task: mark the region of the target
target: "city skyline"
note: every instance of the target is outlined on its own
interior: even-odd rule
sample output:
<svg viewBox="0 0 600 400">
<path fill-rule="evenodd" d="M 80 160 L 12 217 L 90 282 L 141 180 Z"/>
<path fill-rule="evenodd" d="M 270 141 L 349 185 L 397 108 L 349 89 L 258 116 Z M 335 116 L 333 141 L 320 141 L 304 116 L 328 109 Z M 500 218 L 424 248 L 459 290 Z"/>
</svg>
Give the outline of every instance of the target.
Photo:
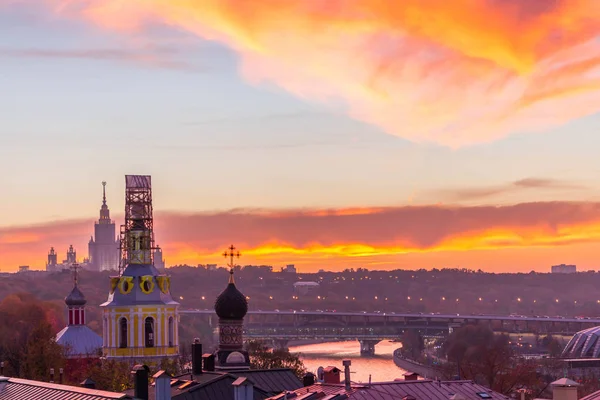
<svg viewBox="0 0 600 400">
<path fill-rule="evenodd" d="M 118 226 L 122 222 L 124 174 L 153 175 L 158 239 L 169 264 L 218 262 L 222 248 L 235 241 L 251 263 L 296 264 L 300 269 L 461 267 L 491 271 L 546 271 L 555 263 L 577 264 L 580 269 L 595 269 L 600 241 L 599 128 L 600 4 L 559 0 L 551 3 L 475 2 L 458 6 L 442 1 L 403 3 L 403 8 L 367 0 L 348 2 L 264 2 L 249 9 L 234 1 L 147 1 L 92 0 L 84 3 L 54 0 L 14 0 L 0 3 L 0 86 L 13 95 L 1 97 L 0 159 L 2 196 L 0 210 L 0 271 L 16 271 L 19 265 L 42 266 L 51 245 L 62 255 L 70 243 L 83 255 L 100 202 L 100 181 L 108 181 L 108 203 Z"/>
</svg>

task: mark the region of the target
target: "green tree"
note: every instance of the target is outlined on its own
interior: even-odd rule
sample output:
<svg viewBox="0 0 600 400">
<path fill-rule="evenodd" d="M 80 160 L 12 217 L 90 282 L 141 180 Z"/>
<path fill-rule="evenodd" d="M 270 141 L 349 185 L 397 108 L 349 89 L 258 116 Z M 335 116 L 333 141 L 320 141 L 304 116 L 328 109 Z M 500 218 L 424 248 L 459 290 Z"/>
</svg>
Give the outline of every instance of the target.
<svg viewBox="0 0 600 400">
<path fill-rule="evenodd" d="M 279 349 L 272 350 L 259 341 L 249 341 L 247 344 L 247 350 L 250 357 L 251 369 L 265 369 L 286 368 L 290 369 L 301 379 L 306 372 L 306 369 L 298 354 L 291 353 L 287 350 Z"/>
</svg>

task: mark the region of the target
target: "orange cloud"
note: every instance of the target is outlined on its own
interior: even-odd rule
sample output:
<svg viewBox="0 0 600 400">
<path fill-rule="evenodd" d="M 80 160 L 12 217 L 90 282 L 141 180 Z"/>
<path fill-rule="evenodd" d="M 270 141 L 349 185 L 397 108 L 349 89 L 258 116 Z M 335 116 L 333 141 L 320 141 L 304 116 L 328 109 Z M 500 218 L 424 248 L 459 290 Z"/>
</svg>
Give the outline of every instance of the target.
<svg viewBox="0 0 600 400">
<path fill-rule="evenodd" d="M 416 142 L 432 142 L 455 147 L 499 139 L 513 132 L 546 129 L 600 110 L 600 2 L 585 0 L 524 1 L 520 0 L 414 0 L 392 1 L 370 0 L 314 0 L 310 1 L 264 0 L 253 2 L 234 0 L 38 0 L 49 4 L 54 12 L 66 17 L 84 18 L 102 28 L 129 33 L 149 29 L 155 24 L 163 24 L 226 44 L 240 53 L 242 74 L 252 83 L 272 82 L 299 96 L 328 103 L 343 103 L 349 115 L 378 126 L 387 132 Z"/>
<path fill-rule="evenodd" d="M 243 263 L 280 265 L 294 262 L 304 270 L 337 269 L 353 266 L 384 268 L 424 268 L 455 266 L 503 271 L 526 270 L 547 267 L 549 263 L 570 262 L 593 266 L 600 237 L 600 203 L 547 202 L 495 207 L 489 206 L 460 207 L 440 206 L 394 207 L 377 209 L 260 211 L 236 210 L 231 212 L 186 214 L 160 213 L 156 214 L 157 242 L 163 249 L 169 265 L 179 264 L 220 263 L 222 250 L 232 242 L 243 251 Z M 0 237 L 37 237 L 36 242 L 0 241 L 0 270 L 14 270 L 19 265 L 43 266 L 47 250 L 53 245 L 62 256 L 71 242 L 76 246 L 80 259 L 87 255 L 86 243 L 93 228 L 92 221 L 58 222 L 51 224 L 27 227 L 0 228 Z"/>
</svg>

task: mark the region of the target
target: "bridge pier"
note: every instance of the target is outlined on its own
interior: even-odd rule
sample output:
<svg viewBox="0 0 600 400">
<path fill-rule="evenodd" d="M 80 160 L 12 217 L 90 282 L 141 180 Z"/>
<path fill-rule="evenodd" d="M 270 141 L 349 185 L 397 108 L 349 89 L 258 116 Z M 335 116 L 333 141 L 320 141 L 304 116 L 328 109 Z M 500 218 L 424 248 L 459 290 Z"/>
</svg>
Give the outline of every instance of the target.
<svg viewBox="0 0 600 400">
<path fill-rule="evenodd" d="M 374 356 L 375 354 L 375 345 L 379 343 L 381 341 L 379 340 L 359 340 L 360 346 L 360 352 L 361 356 Z"/>
</svg>

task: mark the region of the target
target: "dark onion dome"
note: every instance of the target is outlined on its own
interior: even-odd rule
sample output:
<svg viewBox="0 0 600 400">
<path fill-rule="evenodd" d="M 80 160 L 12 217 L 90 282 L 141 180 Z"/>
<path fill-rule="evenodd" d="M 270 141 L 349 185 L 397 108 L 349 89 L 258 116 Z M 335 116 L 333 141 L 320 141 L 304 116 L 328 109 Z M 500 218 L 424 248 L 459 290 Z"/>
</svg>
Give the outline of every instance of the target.
<svg viewBox="0 0 600 400">
<path fill-rule="evenodd" d="M 72 290 L 69 295 L 65 298 L 65 302 L 67 306 L 81 306 L 85 305 L 87 301 L 86 300 L 83 294 L 79 289 L 78 286 L 74 286 Z"/>
<path fill-rule="evenodd" d="M 233 271 L 231 269 L 229 283 L 225 290 L 217 297 L 214 309 L 219 318 L 223 319 L 238 320 L 242 320 L 248 311 L 248 305 L 246 297 L 236 288 L 233 278 Z"/>
</svg>

